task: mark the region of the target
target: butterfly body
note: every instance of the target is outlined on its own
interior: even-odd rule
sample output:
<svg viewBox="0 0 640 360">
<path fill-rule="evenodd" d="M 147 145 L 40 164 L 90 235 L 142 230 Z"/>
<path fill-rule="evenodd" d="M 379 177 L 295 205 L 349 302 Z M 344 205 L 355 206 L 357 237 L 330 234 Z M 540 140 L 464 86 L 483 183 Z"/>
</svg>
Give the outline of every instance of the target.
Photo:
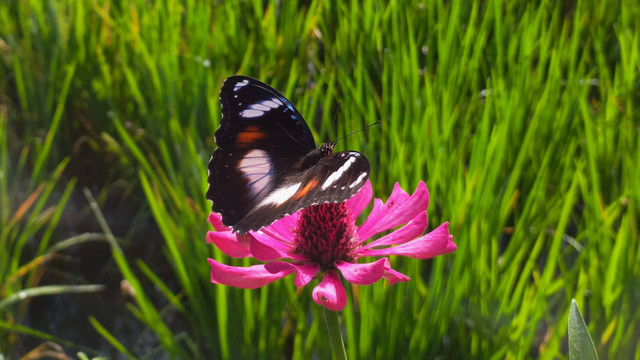
<svg viewBox="0 0 640 360">
<path fill-rule="evenodd" d="M 301 115 L 287 99 L 273 88 L 257 80 L 243 76 L 231 76 L 223 83 L 220 93 L 220 101 L 222 108 L 222 117 L 219 129 L 215 132 L 215 140 L 218 147 L 214 152 L 209 164 L 209 187 L 206 197 L 212 201 L 212 210 L 221 214 L 223 223 L 237 233 L 243 234 L 251 230 L 255 231 L 284 216 L 315 204 L 345 201 L 356 193 L 364 184 L 370 173 L 370 164 L 363 154 L 353 151 L 332 152 L 336 143 L 326 143 L 317 149 L 311 132 Z"/>
</svg>

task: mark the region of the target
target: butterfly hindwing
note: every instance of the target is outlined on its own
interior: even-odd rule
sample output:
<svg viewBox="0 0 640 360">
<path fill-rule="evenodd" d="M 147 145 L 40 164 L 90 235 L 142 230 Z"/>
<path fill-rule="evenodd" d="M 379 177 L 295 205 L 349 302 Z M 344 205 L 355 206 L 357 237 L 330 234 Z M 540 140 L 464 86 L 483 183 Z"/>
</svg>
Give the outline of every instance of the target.
<svg viewBox="0 0 640 360">
<path fill-rule="evenodd" d="M 316 164 L 305 171 L 292 171 L 280 185 L 275 187 L 240 221 L 234 225 L 234 231 L 244 233 L 250 230 L 257 230 L 262 226 L 267 225 L 284 216 L 315 204 L 342 202 L 355 194 L 364 184 L 370 173 L 370 164 L 363 154 L 353 151 L 343 151 L 324 157 Z"/>
<path fill-rule="evenodd" d="M 231 76 L 223 84 L 220 94 L 222 113 L 220 126 L 214 135 L 217 146 L 209 163 L 209 187 L 206 197 L 213 201 L 212 210 L 221 214 L 223 223 L 235 232 L 242 234 L 252 230 L 257 230 L 284 216 L 315 204 L 344 201 L 354 195 L 364 184 L 370 172 L 370 165 L 365 156 L 355 151 L 345 151 L 332 154 L 333 144 L 326 144 L 317 150 L 310 129 L 295 107 L 279 92 L 258 80 L 243 76 Z"/>
<path fill-rule="evenodd" d="M 273 163 L 269 154 L 261 150 L 245 150 L 227 151 L 218 149 L 214 152 L 209 165 L 209 189 L 206 196 L 213 201 L 212 210 L 221 213 L 224 223 L 229 226 L 241 220 L 258 202 L 261 196 L 269 192 L 273 185 L 274 179 Z"/>
</svg>

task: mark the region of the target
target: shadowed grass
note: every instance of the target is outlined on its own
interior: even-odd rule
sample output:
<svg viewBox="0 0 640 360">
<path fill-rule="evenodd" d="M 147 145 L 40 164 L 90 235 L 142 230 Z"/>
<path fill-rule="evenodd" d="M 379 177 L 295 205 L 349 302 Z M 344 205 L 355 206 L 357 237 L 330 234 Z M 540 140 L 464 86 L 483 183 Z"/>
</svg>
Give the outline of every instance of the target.
<svg viewBox="0 0 640 360">
<path fill-rule="evenodd" d="M 16 143 L 8 126 L 6 108 L 0 108 L 0 184 L 0 249 L 0 325 L 5 330 L 0 337 L 0 351 L 10 354 L 17 341 L 17 333 L 22 333 L 57 342 L 93 353 L 95 351 L 82 345 L 62 340 L 58 337 L 20 325 L 27 316 L 27 311 L 32 299 L 39 296 L 53 296 L 74 293 L 89 293 L 103 291 L 105 287 L 101 285 L 41 285 L 40 283 L 51 262 L 59 257 L 55 252 L 87 241 L 96 240 L 91 236 L 78 236 L 68 241 L 61 241 L 51 247 L 50 242 L 59 223 L 64 210 L 77 181 L 71 180 L 63 187 L 59 184 L 62 173 L 69 161 L 67 157 L 49 174 L 36 174 L 31 172 L 31 178 L 25 181 L 24 176 L 30 169 L 26 166 L 30 148 L 26 146 L 19 151 L 20 157 L 16 160 L 11 156 Z M 45 158 L 50 154 L 51 146 L 43 148 L 37 158 Z M 57 132 L 58 124 L 52 124 L 49 133 L 51 137 Z"/>
</svg>

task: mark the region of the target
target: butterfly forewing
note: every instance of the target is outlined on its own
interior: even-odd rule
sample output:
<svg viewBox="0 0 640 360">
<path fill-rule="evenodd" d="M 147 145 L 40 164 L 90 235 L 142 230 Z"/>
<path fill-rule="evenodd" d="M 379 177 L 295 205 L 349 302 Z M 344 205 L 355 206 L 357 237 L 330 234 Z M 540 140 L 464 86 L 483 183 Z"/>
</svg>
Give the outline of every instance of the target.
<svg viewBox="0 0 640 360">
<path fill-rule="evenodd" d="M 268 150 L 294 152 L 298 156 L 303 156 L 316 147 L 311 131 L 302 117 L 292 104 L 281 94 L 267 85 L 254 79 L 242 76 L 232 76 L 224 81 L 220 94 L 220 101 L 222 109 L 221 125 L 214 136 L 219 148 L 236 147 L 243 147 L 260 148 Z"/>
<path fill-rule="evenodd" d="M 284 96 L 269 86 L 257 80 L 242 76 L 233 76 L 224 81 L 220 94 L 222 114 L 221 124 L 215 135 L 217 146 L 209 164 L 209 189 L 206 197 L 213 201 L 212 210 L 221 214 L 223 223 L 238 233 L 245 233 L 250 230 L 257 230 L 286 215 L 315 204 L 344 201 L 354 195 L 364 184 L 370 172 L 370 165 L 365 156 L 357 152 L 347 151 L 331 154 L 333 145 L 326 144 L 320 149 L 316 149 L 311 131 L 300 114 Z"/>
</svg>

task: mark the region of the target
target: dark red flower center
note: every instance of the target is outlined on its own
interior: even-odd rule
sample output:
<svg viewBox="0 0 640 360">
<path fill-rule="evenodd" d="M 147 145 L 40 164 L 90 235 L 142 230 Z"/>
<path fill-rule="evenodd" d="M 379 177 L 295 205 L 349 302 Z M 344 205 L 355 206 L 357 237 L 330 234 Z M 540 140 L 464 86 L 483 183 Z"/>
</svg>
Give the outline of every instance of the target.
<svg viewBox="0 0 640 360">
<path fill-rule="evenodd" d="M 301 211 L 294 232 L 295 253 L 304 255 L 325 270 L 334 268 L 333 262 L 340 260 L 348 262 L 353 262 L 351 255 L 357 236 L 355 222 L 351 213 L 344 202 L 343 203 L 314 205 Z"/>
</svg>

